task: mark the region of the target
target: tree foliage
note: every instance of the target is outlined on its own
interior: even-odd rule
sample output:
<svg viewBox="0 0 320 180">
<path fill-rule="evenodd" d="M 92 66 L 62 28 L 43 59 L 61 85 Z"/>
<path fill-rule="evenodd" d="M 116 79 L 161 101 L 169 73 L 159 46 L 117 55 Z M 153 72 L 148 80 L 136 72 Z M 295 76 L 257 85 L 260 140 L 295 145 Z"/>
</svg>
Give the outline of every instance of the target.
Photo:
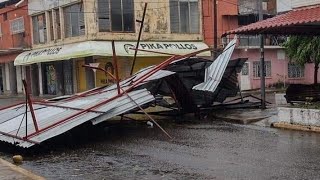
<svg viewBox="0 0 320 180">
<path fill-rule="evenodd" d="M 315 67 L 314 76 L 314 82 L 316 85 L 317 81 L 317 76 L 319 67 L 320 59 L 320 37 L 318 36 L 291 36 L 284 44 L 285 49 L 286 53 L 292 62 L 293 62 L 302 66 L 307 63 L 313 63 L 315 64 L 314 69 Z"/>
</svg>

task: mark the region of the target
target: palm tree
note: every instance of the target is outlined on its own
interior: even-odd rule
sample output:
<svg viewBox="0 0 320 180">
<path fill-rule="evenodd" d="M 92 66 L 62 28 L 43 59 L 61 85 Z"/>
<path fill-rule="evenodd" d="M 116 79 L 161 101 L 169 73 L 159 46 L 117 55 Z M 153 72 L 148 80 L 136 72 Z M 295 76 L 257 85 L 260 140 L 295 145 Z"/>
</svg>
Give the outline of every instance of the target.
<svg viewBox="0 0 320 180">
<path fill-rule="evenodd" d="M 285 48 L 286 53 L 291 60 L 291 61 L 302 66 L 307 63 L 314 63 L 314 84 L 317 84 L 318 80 L 317 81 L 317 76 L 319 67 L 320 59 L 320 37 L 318 36 L 291 36 L 283 45 Z"/>
</svg>

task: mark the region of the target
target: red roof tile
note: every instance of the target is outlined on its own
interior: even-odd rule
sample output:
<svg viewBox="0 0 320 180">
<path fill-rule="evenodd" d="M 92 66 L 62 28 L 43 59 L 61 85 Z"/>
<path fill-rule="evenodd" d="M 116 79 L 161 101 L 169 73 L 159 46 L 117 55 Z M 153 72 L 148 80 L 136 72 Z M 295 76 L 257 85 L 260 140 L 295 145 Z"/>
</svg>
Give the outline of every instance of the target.
<svg viewBox="0 0 320 180">
<path fill-rule="evenodd" d="M 317 6 L 307 7 L 293 10 L 283 14 L 261 21 L 244 26 L 227 32 L 225 35 L 232 34 L 289 34 L 287 35 L 294 34 L 305 34 L 320 35 L 320 5 Z"/>
</svg>

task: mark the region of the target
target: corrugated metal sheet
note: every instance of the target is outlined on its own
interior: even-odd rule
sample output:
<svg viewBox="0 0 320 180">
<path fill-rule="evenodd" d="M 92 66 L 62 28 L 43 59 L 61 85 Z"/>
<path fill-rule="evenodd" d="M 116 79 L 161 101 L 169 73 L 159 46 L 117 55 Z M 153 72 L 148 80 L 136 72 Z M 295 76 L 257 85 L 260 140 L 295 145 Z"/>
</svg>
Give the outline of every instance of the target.
<svg viewBox="0 0 320 180">
<path fill-rule="evenodd" d="M 73 108 L 86 109 L 96 105 L 117 95 L 117 90 L 104 92 L 94 95 L 79 98 L 74 100 L 51 103 L 48 105 L 38 105 L 34 102 L 35 115 L 37 119 L 39 130 L 44 129 L 51 126 L 65 118 L 77 113 L 82 110 L 76 110 Z M 125 95 L 122 96 L 102 105 L 94 110 L 99 112 L 90 112 L 84 113 L 69 120 L 63 122 L 29 138 L 29 140 L 34 141 L 39 143 L 65 132 L 83 123 L 93 119 L 99 117 L 99 122 L 131 110 L 137 107 L 131 100 L 130 98 Z M 26 135 L 25 105 L 19 105 L 0 111 L 0 131 L 15 136 L 23 138 Z M 140 105 L 154 101 L 154 96 L 150 94 L 150 92 L 145 89 L 141 89 L 128 93 L 130 97 Z M 30 147 L 34 145 L 33 143 L 27 142 L 3 135 L 0 135 L 0 140 L 14 144 L 23 147 Z M 32 120 L 31 112 L 27 112 L 27 134 L 29 135 L 36 132 Z M 61 107 L 52 107 L 56 105 Z M 66 107 L 64 109 L 60 106 Z M 98 122 L 94 121 L 96 125 Z M 21 127 L 19 127 L 21 123 Z"/>
<path fill-rule="evenodd" d="M 236 43 L 236 38 L 235 38 L 227 45 L 223 52 L 218 57 L 205 71 L 205 77 L 204 82 L 193 87 L 194 90 L 207 91 L 214 92 L 220 83 L 224 73 L 229 62 L 232 54 L 234 50 Z"/>
</svg>

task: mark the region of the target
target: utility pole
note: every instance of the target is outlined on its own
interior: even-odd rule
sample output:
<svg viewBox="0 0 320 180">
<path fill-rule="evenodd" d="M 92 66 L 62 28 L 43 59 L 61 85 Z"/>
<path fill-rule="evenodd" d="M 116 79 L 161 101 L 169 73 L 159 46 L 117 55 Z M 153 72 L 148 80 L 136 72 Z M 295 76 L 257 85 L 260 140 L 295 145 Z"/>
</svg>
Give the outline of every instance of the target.
<svg viewBox="0 0 320 180">
<path fill-rule="evenodd" d="M 261 89 L 261 109 L 266 109 L 266 104 L 265 97 L 266 99 L 265 86 L 265 68 L 264 51 L 264 39 L 265 39 L 263 34 L 260 34 L 260 71 Z M 262 21 L 263 19 L 263 0 L 259 0 L 258 4 L 259 14 L 259 21 Z"/>
<path fill-rule="evenodd" d="M 217 54 L 218 40 L 217 25 L 217 0 L 212 0 L 213 4 L 212 3 L 213 7 L 213 22 L 214 20 L 213 25 L 213 48 L 214 46 L 213 53 L 213 59 L 215 59 L 216 58 L 218 53 Z"/>
</svg>

